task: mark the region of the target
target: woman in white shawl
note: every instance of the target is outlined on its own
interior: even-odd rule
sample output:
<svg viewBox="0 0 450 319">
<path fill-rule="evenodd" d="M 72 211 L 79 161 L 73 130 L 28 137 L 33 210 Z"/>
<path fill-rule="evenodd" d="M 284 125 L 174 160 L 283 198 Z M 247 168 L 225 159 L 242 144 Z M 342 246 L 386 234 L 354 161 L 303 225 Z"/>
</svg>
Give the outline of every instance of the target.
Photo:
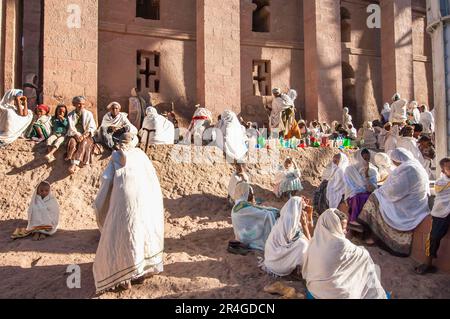
<svg viewBox="0 0 450 319">
<path fill-rule="evenodd" d="M 352 124 L 353 126 L 352 117 L 349 112 L 349 108 L 348 107 L 344 107 L 343 112 L 343 121 L 342 123 L 345 128 L 346 126 L 347 128 L 348 124 Z"/>
<path fill-rule="evenodd" d="M 247 137 L 245 132 L 245 128 L 241 125 L 235 113 L 231 111 L 227 110 L 222 113 L 220 122 L 218 126 L 219 134 L 216 138 L 217 147 L 219 147 L 227 155 L 227 159 L 239 161 L 243 161 L 244 160 L 248 150 L 246 143 L 247 141 Z"/>
<path fill-rule="evenodd" d="M 67 146 L 67 152 L 65 160 L 67 161 L 71 161 L 71 165 L 68 171 L 72 174 L 76 173 L 80 165 L 87 165 L 91 163 L 91 158 L 95 144 L 93 137 L 94 137 L 97 129 L 97 125 L 92 112 L 85 109 L 86 99 L 82 96 L 73 97 L 72 105 L 76 108 L 68 114 L 68 119 L 69 125 L 67 133 L 69 140 Z"/>
<path fill-rule="evenodd" d="M 149 145 L 173 145 L 175 140 L 175 128 L 173 123 L 163 116 L 158 114 L 156 108 L 152 107 L 148 107 L 146 111 L 146 116 L 143 123 L 139 134 L 141 138 L 141 148 L 145 149 Z"/>
<path fill-rule="evenodd" d="M 399 126 L 397 125 L 393 125 L 387 133 L 385 138 L 384 147 L 384 151 L 387 153 L 396 149 L 399 137 Z"/>
<path fill-rule="evenodd" d="M 329 209 L 319 217 L 312 240 L 311 240 L 306 254 L 302 272 L 302 276 L 306 281 L 309 299 L 386 299 L 387 295 L 380 282 L 375 265 L 368 251 L 362 247 L 356 246 L 346 238 L 346 215 L 335 209 Z"/>
<path fill-rule="evenodd" d="M 390 115 L 391 109 L 389 103 L 385 103 L 381 112 L 382 117 L 383 119 L 383 123 L 389 122 Z"/>
<path fill-rule="evenodd" d="M 419 148 L 418 141 L 413 137 L 414 132 L 414 128 L 410 126 L 403 127 L 403 136 L 400 136 L 397 140 L 397 148 L 402 148 L 408 150 L 413 155 L 416 160 L 420 162 L 427 172 L 428 176 L 431 178 L 433 175 L 430 165 L 424 158 L 422 153 Z"/>
<path fill-rule="evenodd" d="M 376 167 L 370 163 L 371 153 L 367 149 L 363 149 L 356 152 L 353 159 L 353 164 L 347 167 L 344 175 L 345 185 L 345 198 L 349 206 L 350 223 L 355 224 L 356 221 L 364 205 L 372 192 L 377 188 L 378 176 L 378 171 Z"/>
<path fill-rule="evenodd" d="M 0 102 L 0 145 L 5 144 L 11 144 L 23 134 L 31 123 L 33 118 L 33 113 L 27 109 L 27 101 L 23 94 L 22 90 L 14 89 L 7 91 Z"/>
<path fill-rule="evenodd" d="M 258 206 L 254 204 L 254 196 L 253 189 L 247 182 L 241 182 L 236 187 L 235 191 L 236 203 L 232 210 L 231 214 L 234 233 L 237 240 L 252 249 L 264 251 L 266 241 L 279 215 L 279 210 L 274 208 Z"/>
<path fill-rule="evenodd" d="M 419 109 L 421 113 L 420 116 L 420 124 L 422 124 L 423 128 L 422 136 L 423 135 L 424 135 L 431 138 L 431 137 L 435 130 L 435 121 L 434 117 L 431 112 L 429 112 L 427 105 L 423 104 L 424 105 L 421 105 Z"/>
<path fill-rule="evenodd" d="M 264 256 L 264 261 L 261 267 L 270 274 L 281 277 L 290 275 L 296 268 L 303 265 L 304 255 L 306 253 L 309 241 L 311 238 L 309 230 L 308 219 L 307 213 L 304 209 L 306 205 L 302 197 L 292 197 L 281 210 L 280 217 L 272 229 L 265 245 Z"/>
<path fill-rule="evenodd" d="M 274 193 L 279 199 L 284 195 L 290 197 L 303 190 L 303 187 L 301 181 L 301 172 L 295 160 L 290 157 L 287 157 L 284 162 L 283 165 L 279 165 L 278 170 L 275 176 L 274 187 Z"/>
<path fill-rule="evenodd" d="M 373 243 L 375 239 L 381 246 L 385 248 L 394 255 L 405 257 L 410 255 L 414 230 L 430 213 L 428 198 L 430 191 L 428 175 L 420 163 L 416 160 L 410 152 L 399 147 L 390 154 L 391 159 L 397 168 L 392 172 L 384 184 L 377 190 L 373 194 L 369 199 L 360 214 L 359 219 L 367 228 L 371 230 L 373 238 L 369 239 L 368 243 Z"/>
<path fill-rule="evenodd" d="M 396 93 L 393 97 L 393 102 L 391 106 L 391 109 L 389 121 L 395 125 L 396 124 L 403 124 L 406 122 L 407 118 L 406 109 L 408 104 L 406 100 L 402 99 L 401 98 L 400 94 Z"/>
<path fill-rule="evenodd" d="M 411 125 L 415 124 L 420 123 L 420 114 L 418 102 L 414 101 L 411 101 L 408 106 L 407 109 L 407 113 L 408 123 Z"/>
<path fill-rule="evenodd" d="M 202 146 L 203 142 L 203 134 L 207 128 L 211 126 L 213 120 L 212 117 L 212 113 L 208 109 L 200 107 L 200 105 L 196 105 L 196 109 L 193 116 L 187 132 L 183 139 L 183 143 L 189 145 L 193 143 L 198 146 Z"/>
<path fill-rule="evenodd" d="M 115 151 L 101 179 L 101 185 L 94 204 L 96 211 L 96 216 L 101 235 L 94 262 L 93 271 L 96 289 L 98 293 L 116 288 L 129 289 L 131 284 L 143 282 L 148 275 L 163 272 L 164 218 L 163 197 L 156 172 L 150 160 L 142 150 L 131 145 L 133 137 L 130 133 L 125 133 L 119 151 Z"/>
<path fill-rule="evenodd" d="M 372 122 L 368 121 L 365 121 L 362 127 L 358 132 L 358 138 L 362 147 L 367 148 L 376 149 L 377 147 L 377 138 L 376 133 L 373 127 Z"/>
<path fill-rule="evenodd" d="M 127 113 L 121 112 L 121 105 L 117 102 L 111 102 L 106 108 L 108 111 L 108 113 L 104 115 L 102 122 L 97 134 L 99 141 L 106 145 L 108 148 L 113 149 L 117 144 L 122 134 L 129 132 L 134 135 L 138 134 L 137 133 L 137 128 L 129 121 Z M 138 142 L 137 136 L 134 141 L 134 146 L 136 146 Z"/>
<path fill-rule="evenodd" d="M 331 172 L 328 178 L 327 190 L 326 191 L 326 196 L 329 208 L 338 208 L 342 201 L 345 195 L 345 182 L 344 175 L 349 163 L 348 157 L 343 153 L 338 153 L 333 159 L 331 166 Z"/>
</svg>

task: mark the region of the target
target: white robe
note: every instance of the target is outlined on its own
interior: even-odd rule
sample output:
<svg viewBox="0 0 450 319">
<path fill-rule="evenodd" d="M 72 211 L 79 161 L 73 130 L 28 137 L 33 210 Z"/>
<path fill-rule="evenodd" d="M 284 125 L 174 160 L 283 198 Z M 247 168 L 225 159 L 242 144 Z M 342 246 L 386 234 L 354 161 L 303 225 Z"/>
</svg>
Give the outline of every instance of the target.
<svg viewBox="0 0 450 319">
<path fill-rule="evenodd" d="M 141 146 L 145 147 L 148 138 L 148 144 L 151 145 L 155 144 L 158 145 L 173 145 L 175 138 L 175 128 L 172 122 L 171 123 L 168 119 L 161 115 L 157 114 L 156 109 L 151 112 L 147 109 L 147 114 L 143 122 L 142 128 L 139 133 L 141 137 Z M 146 130 L 155 130 L 155 132 L 149 132 Z"/>
<path fill-rule="evenodd" d="M 432 216 L 440 218 L 446 218 L 450 213 L 450 179 L 446 175 L 442 174 L 441 178 L 437 180 L 435 185 L 436 191 L 436 195 L 432 212 L 431 213 Z"/>
<path fill-rule="evenodd" d="M 401 231 L 413 231 L 430 213 L 428 202 L 428 196 L 430 193 L 429 181 L 428 176 L 425 170 L 416 159 L 411 159 L 404 162 L 392 172 L 384 184 L 374 192 L 379 202 L 380 211 L 385 222 L 394 229 Z"/>
<path fill-rule="evenodd" d="M 263 269 L 269 273 L 278 276 L 288 276 L 299 266 L 303 265 L 304 257 L 309 243 L 307 238 L 304 236 L 301 221 L 301 217 L 303 213 L 301 201 L 301 197 L 293 197 L 287 202 L 281 210 L 279 218 L 273 227 L 265 245 L 264 260 Z"/>
<path fill-rule="evenodd" d="M 216 141 L 217 145 L 220 149 L 224 151 L 228 158 L 234 160 L 243 161 L 248 151 L 248 148 L 246 144 L 247 138 L 244 127 L 240 123 L 235 113 L 231 111 L 224 111 L 218 128 L 222 136 L 216 137 Z"/>
<path fill-rule="evenodd" d="M 31 123 L 33 118 L 33 113 L 29 110 L 27 116 L 20 116 L 17 111 L 14 101 L 16 95 L 22 92 L 22 90 L 10 90 L 5 93 L 3 98 L 0 102 L 0 144 L 11 144 L 21 136 L 26 130 Z"/>
<path fill-rule="evenodd" d="M 407 120 L 406 111 L 407 105 L 407 101 L 402 99 L 392 103 L 390 115 L 389 122 L 394 123 L 402 123 Z"/>
<path fill-rule="evenodd" d="M 57 231 L 59 220 L 59 216 L 60 212 L 58 203 L 55 197 L 51 193 L 43 199 L 35 192 L 33 195 L 28 211 L 28 220 L 27 231 L 32 231 L 42 233 L 48 235 L 53 235 Z M 50 226 L 53 228 L 49 231 L 43 230 L 34 230 L 35 228 L 44 226 Z"/>
<path fill-rule="evenodd" d="M 419 161 L 424 168 L 427 172 L 427 173 L 430 178 L 434 175 L 431 169 L 429 161 L 425 160 L 418 146 L 416 139 L 413 137 L 400 137 L 397 141 L 397 148 L 403 148 L 411 152 L 416 160 Z"/>
<path fill-rule="evenodd" d="M 233 173 L 233 174 L 230 179 L 228 187 L 228 196 L 234 201 L 235 201 L 239 198 L 236 198 L 235 193 L 235 191 L 236 187 L 239 183 L 244 181 L 248 183 L 249 182 L 249 178 L 247 174 L 246 175 L 245 173 L 243 178 L 239 175 L 237 173 Z"/>
<path fill-rule="evenodd" d="M 348 157 L 345 154 L 341 153 L 341 158 L 338 166 L 332 163 L 332 170 L 329 177 L 326 192 L 326 197 L 328 201 L 329 208 L 337 208 L 341 202 L 343 195 L 345 195 L 345 180 L 344 175 L 349 163 Z"/>
<path fill-rule="evenodd" d="M 101 236 L 93 266 L 94 279 L 97 292 L 105 291 L 116 286 L 121 283 L 148 273 L 160 273 L 163 269 L 164 225 L 164 216 L 163 199 L 159 181 L 152 163 L 144 152 L 136 147 L 125 151 L 126 161 L 125 167 L 121 165 L 119 152 L 114 152 L 101 180 L 101 186 L 94 203 L 97 221 L 101 232 Z"/>
<path fill-rule="evenodd" d="M 365 248 L 356 246 L 345 237 L 339 217 L 335 214 L 334 209 L 329 209 L 319 217 L 312 240 L 311 240 L 306 254 L 302 272 L 302 276 L 306 281 L 307 290 L 312 294 L 315 299 L 387 299 L 386 294 L 377 275 L 375 264 L 371 258 L 369 253 Z"/>
<path fill-rule="evenodd" d="M 379 174 L 379 182 L 384 182 L 390 174 L 394 171 L 395 167 L 392 162 L 388 155 L 385 153 L 376 153 L 373 157 L 373 164 L 378 168 Z"/>
<path fill-rule="evenodd" d="M 81 113 L 82 119 L 82 124 L 84 131 L 84 133 L 90 133 L 93 138 L 95 134 L 97 129 L 97 125 L 94 118 L 93 113 L 88 110 L 84 109 L 83 109 Z M 82 135 L 81 133 L 77 131 L 76 126 L 75 117 L 76 113 L 75 110 L 68 114 L 68 119 L 69 125 L 67 133 L 67 136 L 72 137 L 76 137 Z"/>
<path fill-rule="evenodd" d="M 397 144 L 399 137 L 399 128 L 396 124 L 396 126 L 393 126 L 389 132 L 387 132 L 385 141 L 384 146 L 384 151 L 387 153 L 396 149 L 397 148 Z"/>
<path fill-rule="evenodd" d="M 420 113 L 420 124 L 424 125 L 423 126 L 423 133 L 428 134 L 430 134 L 434 132 L 435 128 L 435 121 L 433 116 L 431 112 L 427 111 Z"/>
<path fill-rule="evenodd" d="M 136 147 L 139 141 L 137 137 L 138 131 L 136 127 L 132 124 L 128 118 L 128 114 L 123 112 L 120 112 L 114 119 L 112 116 L 110 112 L 106 113 L 108 114 L 105 114 L 102 120 L 101 126 L 99 130 L 98 129 L 97 134 L 101 134 L 102 130 L 102 128 L 106 129 L 111 126 L 115 127 L 120 128 L 128 126 L 130 128 L 129 132 L 134 136 L 132 145 Z"/>
<path fill-rule="evenodd" d="M 353 160 L 354 164 L 347 167 L 345 171 L 344 177 L 345 183 L 345 199 L 350 199 L 358 194 L 367 192 L 366 181 L 364 170 L 364 160 L 361 155 L 361 151 L 358 151 L 354 156 Z M 373 165 L 369 163 L 369 183 L 376 188 L 379 177 L 378 169 Z"/>
<path fill-rule="evenodd" d="M 187 132 L 183 140 L 183 144 L 192 145 L 192 137 L 194 140 L 194 144 L 198 146 L 202 145 L 203 138 L 203 134 L 208 126 L 209 127 L 212 122 L 212 113 L 208 109 L 204 108 L 197 108 L 194 114 L 191 122 Z"/>
</svg>

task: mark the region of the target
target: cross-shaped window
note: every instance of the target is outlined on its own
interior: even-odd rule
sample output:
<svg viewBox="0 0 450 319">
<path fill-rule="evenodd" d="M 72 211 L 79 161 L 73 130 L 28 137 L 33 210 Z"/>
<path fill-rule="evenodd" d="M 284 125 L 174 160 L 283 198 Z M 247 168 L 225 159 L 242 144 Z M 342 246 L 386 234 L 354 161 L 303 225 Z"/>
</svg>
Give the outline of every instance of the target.
<svg viewBox="0 0 450 319">
<path fill-rule="evenodd" d="M 271 66 L 271 62 L 267 60 L 258 60 L 253 62 L 253 90 L 255 96 L 267 96 L 271 95 Z"/>
<path fill-rule="evenodd" d="M 141 91 L 146 91 L 150 92 L 159 93 L 160 89 L 160 54 L 156 52 L 137 51 L 137 88 Z"/>
</svg>

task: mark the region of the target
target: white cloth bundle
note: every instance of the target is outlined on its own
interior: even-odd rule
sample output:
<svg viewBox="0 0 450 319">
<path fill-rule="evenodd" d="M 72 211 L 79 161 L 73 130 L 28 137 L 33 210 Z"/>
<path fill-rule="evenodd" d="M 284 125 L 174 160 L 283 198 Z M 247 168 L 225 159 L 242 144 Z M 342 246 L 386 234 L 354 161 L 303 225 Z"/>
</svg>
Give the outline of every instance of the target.
<svg viewBox="0 0 450 319">
<path fill-rule="evenodd" d="M 308 245 L 308 241 L 304 235 L 301 223 L 301 216 L 303 213 L 302 201 L 300 197 L 293 197 L 285 204 L 280 213 L 280 217 L 275 224 L 265 244 L 264 263 L 263 268 L 269 273 L 279 276 L 285 276 L 290 275 L 295 268 L 303 264 L 304 258 Z"/>
</svg>

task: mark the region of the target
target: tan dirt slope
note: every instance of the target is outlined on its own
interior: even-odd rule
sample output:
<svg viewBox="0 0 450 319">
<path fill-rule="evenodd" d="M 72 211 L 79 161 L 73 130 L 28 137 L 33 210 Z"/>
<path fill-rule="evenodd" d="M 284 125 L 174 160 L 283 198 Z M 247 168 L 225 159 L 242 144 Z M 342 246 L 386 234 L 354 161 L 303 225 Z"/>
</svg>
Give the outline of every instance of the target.
<svg viewBox="0 0 450 319">
<path fill-rule="evenodd" d="M 62 159 L 63 153 L 57 154 L 58 162 L 48 165 L 41 160 L 46 147 L 23 141 L 19 141 L 0 150 L 0 298 L 92 298 L 95 294 L 92 272 L 92 264 L 100 235 L 97 229 L 92 203 L 99 185 L 99 177 L 108 161 L 107 156 L 97 157 L 91 167 L 82 169 L 75 177 L 66 175 L 67 165 Z M 276 298 L 263 292 L 264 286 L 276 280 L 261 271 L 257 266 L 260 253 L 252 253 L 245 257 L 232 255 L 226 252 L 227 241 L 233 238 L 230 211 L 226 204 L 227 184 L 233 168 L 229 165 L 217 162 L 190 164 L 177 162 L 179 150 L 166 146 L 148 150 L 159 176 L 165 199 L 166 220 L 165 237 L 165 272 L 126 292 L 103 294 L 101 298 Z M 450 276 L 442 273 L 420 278 L 412 272 L 413 260 L 393 257 L 377 248 L 369 248 L 373 258 L 381 267 L 383 284 L 387 290 L 393 291 L 398 298 L 450 298 Z M 53 237 L 40 242 L 25 239 L 13 241 L 8 238 L 16 227 L 26 226 L 26 209 L 37 182 L 48 179 L 61 206 L 60 229 Z M 325 164 L 329 162 L 333 154 L 333 150 L 312 150 L 282 151 L 281 158 L 289 155 L 296 158 L 302 170 L 305 189 L 304 194 L 310 196 L 317 185 Z M 257 153 L 251 158 L 262 157 L 264 164 L 249 166 L 252 179 L 256 184 L 256 197 L 264 199 L 264 204 L 280 208 L 284 202 L 277 201 L 271 193 L 273 176 L 272 161 L 279 162 L 277 156 L 264 157 L 264 153 Z M 66 269 L 71 263 L 81 266 L 81 289 L 68 289 L 66 285 L 67 274 Z M 303 293 L 306 286 L 301 282 L 289 278 L 285 282 Z M 200 149 L 211 153 L 212 148 Z"/>
</svg>

